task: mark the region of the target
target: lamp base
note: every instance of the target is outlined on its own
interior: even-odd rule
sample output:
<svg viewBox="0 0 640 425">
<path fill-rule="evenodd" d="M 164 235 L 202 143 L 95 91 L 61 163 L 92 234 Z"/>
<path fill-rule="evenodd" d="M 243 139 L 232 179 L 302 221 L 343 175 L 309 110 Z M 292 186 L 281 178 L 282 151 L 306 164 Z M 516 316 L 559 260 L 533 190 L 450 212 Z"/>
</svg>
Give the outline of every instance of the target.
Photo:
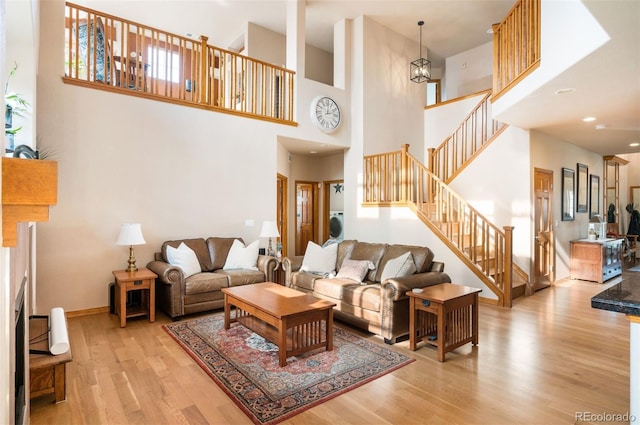
<svg viewBox="0 0 640 425">
<path fill-rule="evenodd" d="M 130 246 L 130 253 L 128 261 L 128 266 L 126 270 L 128 272 L 134 272 L 139 270 L 136 266 L 136 260 L 134 256 L 134 251 L 133 246 Z"/>
</svg>

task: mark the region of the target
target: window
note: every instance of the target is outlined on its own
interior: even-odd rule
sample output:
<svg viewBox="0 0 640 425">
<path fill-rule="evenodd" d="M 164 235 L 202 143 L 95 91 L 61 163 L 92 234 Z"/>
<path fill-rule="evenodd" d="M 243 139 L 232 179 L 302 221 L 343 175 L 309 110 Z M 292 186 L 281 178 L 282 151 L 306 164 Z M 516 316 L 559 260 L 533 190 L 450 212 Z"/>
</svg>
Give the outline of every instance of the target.
<svg viewBox="0 0 640 425">
<path fill-rule="evenodd" d="M 147 55 L 150 65 L 150 76 L 153 78 L 169 81 L 177 84 L 180 80 L 180 58 L 178 53 L 174 52 L 168 52 L 166 49 L 148 46 Z"/>
</svg>

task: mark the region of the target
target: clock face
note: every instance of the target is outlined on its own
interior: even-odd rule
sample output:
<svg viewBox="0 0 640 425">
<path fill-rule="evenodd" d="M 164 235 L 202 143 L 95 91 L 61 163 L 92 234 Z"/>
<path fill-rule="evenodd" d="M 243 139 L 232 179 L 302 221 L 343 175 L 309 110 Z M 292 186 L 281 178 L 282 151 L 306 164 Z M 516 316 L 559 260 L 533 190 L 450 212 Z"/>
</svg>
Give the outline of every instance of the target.
<svg viewBox="0 0 640 425">
<path fill-rule="evenodd" d="M 336 102 L 331 98 L 324 96 L 318 96 L 311 102 L 311 114 L 312 122 L 320 129 L 328 133 L 332 132 L 337 129 L 341 121 L 341 112 Z"/>
</svg>

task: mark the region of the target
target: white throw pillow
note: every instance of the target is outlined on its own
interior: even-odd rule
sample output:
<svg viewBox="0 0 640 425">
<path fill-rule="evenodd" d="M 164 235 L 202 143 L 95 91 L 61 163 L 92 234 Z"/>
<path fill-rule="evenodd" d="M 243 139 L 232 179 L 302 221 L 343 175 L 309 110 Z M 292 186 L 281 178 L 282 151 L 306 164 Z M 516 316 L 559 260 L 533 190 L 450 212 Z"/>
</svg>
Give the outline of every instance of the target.
<svg viewBox="0 0 640 425">
<path fill-rule="evenodd" d="M 411 252 L 407 252 L 394 259 L 387 261 L 380 278 L 381 282 L 383 282 L 389 278 L 402 277 L 408 276 L 415 273 L 416 269 Z"/>
<path fill-rule="evenodd" d="M 340 269 L 336 277 L 341 278 L 346 278 L 354 280 L 360 283 L 362 283 L 369 270 L 373 270 L 375 267 L 371 261 L 367 260 L 357 260 L 345 259 L 342 264 Z"/>
<path fill-rule="evenodd" d="M 335 270 L 337 255 L 338 244 L 331 244 L 324 248 L 309 240 L 304 256 L 302 265 L 300 269 L 302 271 L 316 273 L 328 276 L 335 275 Z"/>
<path fill-rule="evenodd" d="M 202 272 L 200 264 L 194 251 L 183 242 L 176 248 L 167 245 L 166 250 L 167 259 L 170 264 L 179 267 L 183 272 L 186 278 L 194 274 Z"/>
<path fill-rule="evenodd" d="M 246 270 L 258 270 L 257 263 L 259 252 L 259 241 L 257 240 L 245 247 L 245 245 L 240 240 L 235 239 L 231 247 L 223 268 L 223 270 L 245 269 Z"/>
</svg>

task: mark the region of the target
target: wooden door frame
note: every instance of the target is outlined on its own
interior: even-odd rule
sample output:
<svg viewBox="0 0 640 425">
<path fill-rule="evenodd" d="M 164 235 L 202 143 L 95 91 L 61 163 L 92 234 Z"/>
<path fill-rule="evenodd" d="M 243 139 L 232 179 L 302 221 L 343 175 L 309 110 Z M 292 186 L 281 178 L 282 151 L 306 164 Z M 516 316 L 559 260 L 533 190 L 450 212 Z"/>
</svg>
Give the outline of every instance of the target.
<svg viewBox="0 0 640 425">
<path fill-rule="evenodd" d="M 329 224 L 330 216 L 329 218 L 330 210 L 330 196 L 331 184 L 344 183 L 344 179 L 337 180 L 327 180 L 323 181 L 323 194 L 322 223 L 322 227 L 323 241 L 329 240 Z"/>
<path fill-rule="evenodd" d="M 298 186 L 301 184 L 310 184 L 313 188 L 312 194 L 313 198 L 312 215 L 313 225 L 312 227 L 313 231 L 313 235 L 312 239 L 315 243 L 320 244 L 318 240 L 318 234 L 319 236 L 318 227 L 319 205 L 318 199 L 319 195 L 318 190 L 320 183 L 316 181 L 296 180 L 294 182 L 294 193 L 296 198 L 295 207 L 295 244 L 297 244 L 298 239 L 297 230 L 298 232 L 297 223 L 298 214 L 297 207 L 297 198 Z M 294 253 L 296 250 L 294 245 L 294 247 Z"/>
<path fill-rule="evenodd" d="M 280 183 L 282 193 L 277 194 L 276 221 L 279 227 L 280 235 L 280 241 L 282 245 L 282 258 L 288 257 L 288 247 L 289 243 L 288 236 L 288 178 L 280 173 L 277 173 L 277 179 Z"/>
</svg>

